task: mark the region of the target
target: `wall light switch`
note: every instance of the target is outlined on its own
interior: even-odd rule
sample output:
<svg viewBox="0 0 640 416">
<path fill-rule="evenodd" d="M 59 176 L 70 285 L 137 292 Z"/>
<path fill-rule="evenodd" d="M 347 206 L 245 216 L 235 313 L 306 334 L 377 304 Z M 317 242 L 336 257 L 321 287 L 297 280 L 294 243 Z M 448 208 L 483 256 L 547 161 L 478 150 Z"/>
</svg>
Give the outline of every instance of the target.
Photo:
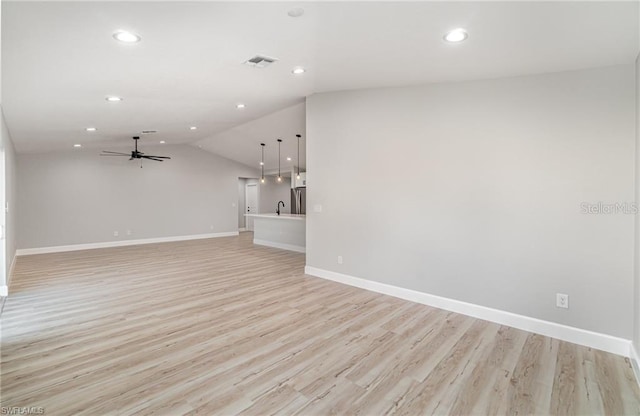
<svg viewBox="0 0 640 416">
<path fill-rule="evenodd" d="M 320 204 L 315 204 L 314 207 L 314 212 L 320 213 L 321 211 L 322 213 L 322 205 Z"/>
<path fill-rule="evenodd" d="M 343 264 L 343 257 L 341 256 L 337 256 L 337 263 L 339 264 Z"/>
</svg>

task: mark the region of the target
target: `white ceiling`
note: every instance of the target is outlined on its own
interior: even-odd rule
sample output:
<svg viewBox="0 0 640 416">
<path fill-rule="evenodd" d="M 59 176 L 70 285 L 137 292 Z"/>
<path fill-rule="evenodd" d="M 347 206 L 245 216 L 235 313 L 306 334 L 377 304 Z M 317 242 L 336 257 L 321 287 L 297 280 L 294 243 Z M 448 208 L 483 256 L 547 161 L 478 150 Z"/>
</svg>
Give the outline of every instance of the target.
<svg viewBox="0 0 640 416">
<path fill-rule="evenodd" d="M 306 167 L 305 114 L 305 103 L 300 103 L 252 121 L 237 126 L 195 143 L 198 146 L 213 153 L 219 154 L 258 169 L 261 158 L 261 143 L 265 143 L 265 173 L 272 172 L 278 167 L 278 138 L 282 139 L 281 148 L 281 172 L 290 171 L 293 166 L 297 166 L 298 154 L 296 134 L 301 134 L 300 145 L 300 166 L 303 171 Z M 291 157 L 291 161 L 287 161 L 287 157 Z"/>
<path fill-rule="evenodd" d="M 283 155 L 295 152 L 294 131 L 304 124 L 304 113 L 297 105 L 273 122 L 268 120 L 240 127 L 245 123 L 303 102 L 311 93 L 337 90 L 504 77 L 630 63 L 638 54 L 638 2 L 258 2 L 2 2 L 2 107 L 18 152 L 43 152 L 70 148 L 73 143 L 96 149 L 132 146 L 130 137 L 149 128 L 160 132 L 143 140 L 200 144 L 205 148 L 255 168 L 261 142 L 284 138 Z M 278 62 L 263 70 L 240 65 L 257 53 L 279 58 Z M 142 42 L 132 45 L 119 44 L 111 37 L 117 29 L 127 29 L 142 35 Z M 441 39 L 446 31 L 460 26 L 468 29 L 469 39 L 461 44 L 447 44 Z M 288 10 L 302 6 L 306 13 L 297 19 L 287 16 Z M 309 70 L 302 76 L 291 75 L 291 69 L 298 64 Z M 125 97 L 121 103 L 106 103 L 107 94 Z M 89 125 L 99 128 L 95 133 L 84 132 Z M 244 110 L 234 108 L 240 102 L 247 104 Z"/>
</svg>

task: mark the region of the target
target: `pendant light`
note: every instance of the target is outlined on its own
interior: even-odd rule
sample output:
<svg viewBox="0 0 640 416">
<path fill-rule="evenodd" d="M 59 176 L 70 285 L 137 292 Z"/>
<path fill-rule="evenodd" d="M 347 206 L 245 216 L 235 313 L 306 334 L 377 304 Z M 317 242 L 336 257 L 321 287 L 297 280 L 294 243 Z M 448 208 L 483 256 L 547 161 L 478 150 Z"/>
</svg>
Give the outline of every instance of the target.
<svg viewBox="0 0 640 416">
<path fill-rule="evenodd" d="M 301 136 L 300 134 L 296 134 L 297 140 L 297 164 L 298 169 L 296 178 L 299 179 L 300 179 L 300 142 Z"/>
<path fill-rule="evenodd" d="M 261 143 L 261 148 L 262 156 L 260 166 L 261 164 L 261 183 L 265 183 L 264 170 L 264 151 L 265 143 Z"/>
<path fill-rule="evenodd" d="M 281 145 L 282 139 L 277 139 L 278 145 L 278 175 L 277 180 L 278 182 L 282 182 L 281 171 Z"/>
</svg>

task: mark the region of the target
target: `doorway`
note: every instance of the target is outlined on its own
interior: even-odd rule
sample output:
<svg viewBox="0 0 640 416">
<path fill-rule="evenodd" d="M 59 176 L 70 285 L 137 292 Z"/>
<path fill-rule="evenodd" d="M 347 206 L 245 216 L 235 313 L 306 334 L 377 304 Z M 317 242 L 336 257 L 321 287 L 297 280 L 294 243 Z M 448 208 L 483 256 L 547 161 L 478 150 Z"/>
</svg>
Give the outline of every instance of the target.
<svg viewBox="0 0 640 416">
<path fill-rule="evenodd" d="M 245 196 L 246 206 L 245 210 L 247 214 L 255 214 L 259 213 L 259 207 L 258 184 L 256 183 L 247 183 L 245 187 Z M 246 231 L 253 231 L 253 218 L 249 217 L 246 217 Z"/>
</svg>

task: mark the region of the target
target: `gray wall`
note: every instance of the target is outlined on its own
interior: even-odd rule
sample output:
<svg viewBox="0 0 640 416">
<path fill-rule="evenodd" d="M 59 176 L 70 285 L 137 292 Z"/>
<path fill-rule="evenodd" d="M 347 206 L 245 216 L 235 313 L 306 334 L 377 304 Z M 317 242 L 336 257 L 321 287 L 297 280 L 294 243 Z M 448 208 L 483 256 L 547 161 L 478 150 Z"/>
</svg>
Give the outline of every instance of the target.
<svg viewBox="0 0 640 416">
<path fill-rule="evenodd" d="M 634 309 L 633 313 L 634 321 L 634 332 L 633 343 L 636 351 L 640 351 L 640 211 L 635 215 L 635 236 L 634 259 Z M 636 127 L 635 178 L 635 202 L 640 205 L 640 53 L 636 61 L 635 70 L 636 92 Z"/>
<path fill-rule="evenodd" d="M 237 177 L 255 176 L 257 172 L 247 167 L 190 146 L 148 146 L 143 150 L 150 154 L 170 155 L 173 159 L 163 162 L 145 161 L 141 170 L 139 162 L 117 157 L 100 157 L 98 151 L 85 149 L 70 152 L 46 154 L 22 154 L 18 156 L 19 216 L 19 248 L 32 248 L 123 240 L 180 236 L 237 231 Z M 119 237 L 112 235 L 117 229 Z M 133 233 L 127 236 L 127 230 Z"/>
<path fill-rule="evenodd" d="M 285 207 L 280 209 L 280 213 L 290 213 L 290 203 L 291 183 L 289 177 L 283 177 L 282 182 L 278 183 L 275 176 L 265 176 L 265 183 L 260 185 L 259 193 L 260 205 L 260 213 L 275 213 L 277 208 L 278 201 L 282 201 L 285 203 Z"/>
<path fill-rule="evenodd" d="M 599 69 L 494 80 L 318 94 L 307 99 L 308 180 L 307 241 L 307 265 L 515 313 L 630 339 L 633 331 L 633 215 L 608 215 L 582 214 L 581 202 L 632 202 L 634 198 L 635 77 L 633 64 Z M 570 294 L 570 310 L 555 307 L 556 292 Z M 337 255 L 344 257 L 344 264 L 337 265 Z M 322 205 L 322 212 L 313 212 L 317 204 Z"/>
</svg>

